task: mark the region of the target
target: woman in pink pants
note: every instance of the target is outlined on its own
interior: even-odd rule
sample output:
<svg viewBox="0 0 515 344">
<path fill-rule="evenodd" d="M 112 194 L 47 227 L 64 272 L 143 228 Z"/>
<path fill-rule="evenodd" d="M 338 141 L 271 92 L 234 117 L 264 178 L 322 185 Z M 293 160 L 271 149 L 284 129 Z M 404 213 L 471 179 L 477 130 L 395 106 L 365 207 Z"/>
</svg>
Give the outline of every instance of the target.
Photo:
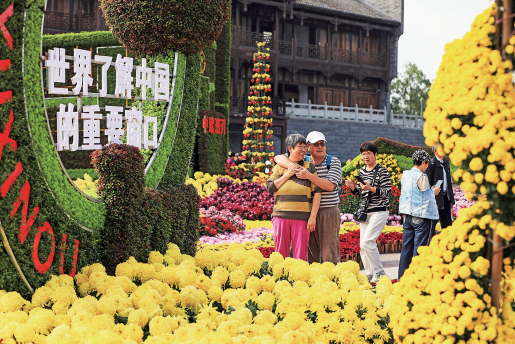
<svg viewBox="0 0 515 344">
<path fill-rule="evenodd" d="M 319 208 L 322 190 L 313 183 L 306 179 L 301 179 L 296 176 L 299 166 L 306 169 L 316 176 L 316 167 L 311 163 L 303 160 L 307 149 L 307 143 L 303 135 L 297 134 L 291 134 L 286 138 L 285 143 L 289 151 L 289 158 L 294 163 L 287 169 L 277 165 L 273 169 L 272 174 L 266 183 L 268 192 L 274 194 L 275 203 L 272 215 L 273 234 L 275 250 L 285 257 L 289 257 L 291 244 L 293 251 L 293 258 L 307 260 L 307 251 L 310 233 L 315 230 L 316 216 Z"/>
</svg>

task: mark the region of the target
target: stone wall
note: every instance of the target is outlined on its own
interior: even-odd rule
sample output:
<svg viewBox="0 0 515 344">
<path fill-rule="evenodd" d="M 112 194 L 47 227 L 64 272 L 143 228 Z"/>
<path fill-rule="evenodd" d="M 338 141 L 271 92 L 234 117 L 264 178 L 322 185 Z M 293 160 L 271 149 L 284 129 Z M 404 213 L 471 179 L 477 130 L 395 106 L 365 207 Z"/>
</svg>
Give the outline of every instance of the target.
<svg viewBox="0 0 515 344">
<path fill-rule="evenodd" d="M 362 142 L 367 141 L 372 141 L 378 137 L 383 137 L 410 145 L 425 146 L 425 140 L 422 129 L 406 128 L 401 128 L 388 124 L 355 122 L 334 120 L 306 119 L 289 119 L 287 123 L 287 134 L 295 133 L 299 133 L 306 136 L 311 131 L 319 131 L 323 133 L 328 141 L 327 146 L 327 153 L 335 156 L 344 161 L 355 158 L 360 153 L 359 148 Z"/>
</svg>

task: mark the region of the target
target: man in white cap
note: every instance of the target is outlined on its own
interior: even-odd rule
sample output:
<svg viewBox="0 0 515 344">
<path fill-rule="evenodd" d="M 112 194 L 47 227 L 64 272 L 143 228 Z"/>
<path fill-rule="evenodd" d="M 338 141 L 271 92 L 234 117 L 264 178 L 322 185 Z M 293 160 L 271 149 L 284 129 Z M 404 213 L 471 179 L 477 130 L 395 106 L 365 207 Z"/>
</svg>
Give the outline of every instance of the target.
<svg viewBox="0 0 515 344">
<path fill-rule="evenodd" d="M 315 231 L 310 234 L 308 253 L 308 263 L 320 262 L 320 255 L 324 262 L 331 262 L 335 264 L 340 262 L 339 240 L 340 218 L 340 212 L 338 207 L 341 188 L 341 163 L 338 158 L 326 154 L 326 138 L 321 132 L 313 131 L 307 135 L 306 139 L 311 156 L 305 158 L 315 164 L 317 175 L 312 174 L 305 167 L 297 166 L 296 174 L 299 179 L 308 179 L 319 187 L 324 190 L 321 197 L 320 206 L 316 219 L 316 226 Z M 287 168 L 294 163 L 285 155 L 279 155 L 275 157 L 275 162 L 282 167 Z"/>
</svg>

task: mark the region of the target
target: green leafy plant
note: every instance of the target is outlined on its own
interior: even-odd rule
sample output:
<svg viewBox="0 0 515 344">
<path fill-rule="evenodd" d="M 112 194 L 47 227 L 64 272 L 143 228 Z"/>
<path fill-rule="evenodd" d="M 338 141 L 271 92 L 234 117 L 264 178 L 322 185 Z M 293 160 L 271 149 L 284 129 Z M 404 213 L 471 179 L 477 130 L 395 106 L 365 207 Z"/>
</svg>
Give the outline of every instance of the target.
<svg viewBox="0 0 515 344">
<path fill-rule="evenodd" d="M 139 55 L 156 55 L 166 53 L 170 51 L 180 51 L 187 54 L 197 54 L 204 48 L 209 46 L 219 35 L 224 25 L 230 17 L 230 10 L 231 2 L 227 0 L 193 0 L 163 1 L 159 0 L 137 1 L 111 0 L 101 0 L 100 4 L 104 17 L 112 32 L 127 49 Z"/>
</svg>

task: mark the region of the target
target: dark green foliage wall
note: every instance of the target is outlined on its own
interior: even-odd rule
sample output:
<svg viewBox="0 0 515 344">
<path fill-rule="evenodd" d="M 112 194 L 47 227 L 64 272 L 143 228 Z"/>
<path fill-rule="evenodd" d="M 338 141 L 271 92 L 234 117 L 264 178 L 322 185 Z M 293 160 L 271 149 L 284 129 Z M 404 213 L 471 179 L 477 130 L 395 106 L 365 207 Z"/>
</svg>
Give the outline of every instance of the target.
<svg viewBox="0 0 515 344">
<path fill-rule="evenodd" d="M 204 49 L 204 51 L 206 62 L 206 67 L 203 75 L 210 79 L 209 83 L 213 85 L 209 85 L 209 93 L 210 91 L 209 98 L 209 110 L 215 110 L 216 94 L 216 89 L 215 85 L 216 79 L 216 59 L 217 43 L 213 41 L 213 44 L 208 48 Z"/>
<path fill-rule="evenodd" d="M 208 129 L 206 134 L 203 128 L 202 121 L 204 117 L 208 118 L 210 117 L 223 119 L 226 117 L 222 114 L 214 111 L 204 110 L 199 110 L 199 122 L 197 132 L 197 145 L 198 149 L 197 158 L 197 170 L 207 173 L 214 174 L 223 174 L 225 171 L 225 164 L 226 160 L 225 149 L 228 135 L 214 134 L 210 133 Z"/>
<path fill-rule="evenodd" d="M 184 183 L 187 175 L 191 157 L 194 148 L 197 125 L 200 79 L 200 58 L 198 54 L 186 57 L 186 68 L 184 88 L 180 113 L 179 124 L 175 136 L 175 140 L 173 144 L 171 153 L 163 176 L 159 185 L 159 189 L 166 189 Z"/>
<path fill-rule="evenodd" d="M 228 134 L 229 128 L 229 118 L 230 88 L 230 59 L 231 37 L 231 21 L 229 20 L 223 29 L 217 40 L 216 63 L 216 78 L 215 83 L 216 87 L 215 104 L 215 110 L 225 115 L 227 122 L 227 127 L 226 131 Z M 228 139 L 225 153 L 227 157 L 229 148 L 229 142 Z"/>
<path fill-rule="evenodd" d="M 99 223 L 103 223 L 103 205 L 96 205 L 84 198 L 70 185 L 59 164 L 48 133 L 42 99 L 40 63 L 41 39 L 41 27 L 44 1 L 40 0 L 29 2 L 17 0 L 0 0 L 0 13 L 14 2 L 14 15 L 7 20 L 5 25 L 13 39 L 13 50 L 9 48 L 4 38 L 0 36 L 0 60 L 10 60 L 11 68 L 6 71 L 0 71 L 0 91 L 12 90 L 12 100 L 0 105 L 0 132 L 4 132 L 10 120 L 11 109 L 13 115 L 9 138 L 16 142 L 16 150 L 11 144 L 1 148 L 0 169 L 0 185 L 14 172 L 17 163 L 21 163 L 23 170 L 4 197 L 0 197 L 0 224 L 6 235 L 10 247 L 26 278 L 33 288 L 38 288 L 48 280 L 51 274 L 59 275 L 61 247 L 65 233 L 67 237 L 63 271 L 68 274 L 72 271 L 74 259 L 75 240 L 80 241 L 77 259 L 77 272 L 81 267 L 97 261 L 97 243 L 98 234 L 84 229 L 81 225 L 97 229 Z M 51 226 L 55 243 L 54 255 L 49 270 L 43 273 L 37 271 L 32 258 L 33 248 L 38 228 L 47 222 Z M 30 293 L 17 272 L 2 243 L 0 251 L 0 289 L 19 292 L 25 297 L 29 297 Z M 22 245 L 19 238 L 23 204 L 11 219 L 10 214 L 26 181 L 30 186 L 29 199 L 27 204 L 28 218 L 32 214 L 35 207 L 39 207 L 39 211 Z M 38 258 L 43 264 L 52 251 L 52 242 L 50 234 L 43 232 L 38 249 Z"/>
<path fill-rule="evenodd" d="M 412 154 L 416 151 L 421 149 L 426 151 L 433 156 L 431 147 L 422 147 L 409 145 L 399 142 L 391 140 L 386 138 L 379 137 L 374 140 L 378 148 L 378 154 L 384 154 L 403 155 L 411 158 Z"/>
<path fill-rule="evenodd" d="M 204 76 L 200 76 L 200 81 L 199 79 L 200 87 L 200 94 L 199 105 L 199 109 L 209 109 L 210 107 L 210 98 L 209 85 L 210 79 Z"/>
<path fill-rule="evenodd" d="M 108 146 L 106 150 L 96 150 L 92 156 L 96 171 L 99 176 L 98 184 L 98 193 L 104 200 L 107 212 L 105 229 L 102 233 L 101 243 L 102 261 L 108 272 L 113 273 L 117 264 L 126 261 L 131 255 L 139 261 L 145 261 L 151 250 L 159 251 L 164 254 L 170 242 L 177 244 L 184 253 L 194 254 L 198 235 L 198 214 L 199 198 L 193 187 L 183 185 L 165 190 L 145 189 L 144 170 L 144 160 L 140 150 L 132 146 L 112 144 Z"/>
</svg>

